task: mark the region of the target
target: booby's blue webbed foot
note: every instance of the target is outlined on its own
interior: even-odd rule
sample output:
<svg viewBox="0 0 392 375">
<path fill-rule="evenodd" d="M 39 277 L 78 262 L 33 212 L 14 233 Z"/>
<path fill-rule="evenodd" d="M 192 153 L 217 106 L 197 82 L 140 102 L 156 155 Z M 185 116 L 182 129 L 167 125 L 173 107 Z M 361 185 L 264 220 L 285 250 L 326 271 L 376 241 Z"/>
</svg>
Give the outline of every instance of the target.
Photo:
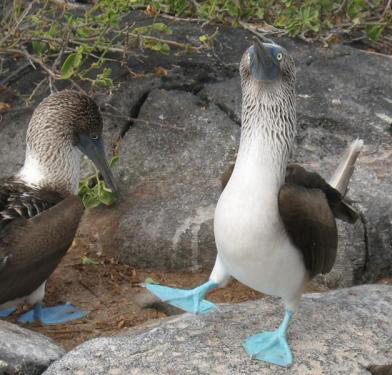
<svg viewBox="0 0 392 375">
<path fill-rule="evenodd" d="M 45 307 L 41 304 L 35 304 L 32 310 L 25 313 L 18 318 L 18 322 L 23 323 L 31 323 L 34 321 L 38 321 L 45 325 L 54 325 L 61 324 L 84 317 L 89 313 L 84 311 L 77 307 L 73 306 L 69 304 L 60 305 L 52 307 Z"/>
<path fill-rule="evenodd" d="M 0 310 L 0 318 L 4 318 L 7 317 L 13 313 L 16 309 L 16 307 L 11 307 L 6 309 Z"/>
<path fill-rule="evenodd" d="M 197 314 L 204 314 L 215 308 L 215 304 L 209 301 L 204 299 L 204 295 L 211 290 L 218 287 L 217 283 L 211 280 L 191 290 L 182 290 L 154 284 L 147 284 L 146 287 L 149 291 L 159 298 L 164 302 L 168 303 L 185 311 Z"/>
<path fill-rule="evenodd" d="M 287 328 L 293 314 L 292 311 L 287 310 L 283 321 L 277 330 L 273 332 L 267 332 L 255 335 L 248 338 L 244 341 L 243 345 L 246 351 L 250 356 L 252 358 L 286 367 L 290 366 L 293 362 L 293 357 L 287 341 Z"/>
</svg>

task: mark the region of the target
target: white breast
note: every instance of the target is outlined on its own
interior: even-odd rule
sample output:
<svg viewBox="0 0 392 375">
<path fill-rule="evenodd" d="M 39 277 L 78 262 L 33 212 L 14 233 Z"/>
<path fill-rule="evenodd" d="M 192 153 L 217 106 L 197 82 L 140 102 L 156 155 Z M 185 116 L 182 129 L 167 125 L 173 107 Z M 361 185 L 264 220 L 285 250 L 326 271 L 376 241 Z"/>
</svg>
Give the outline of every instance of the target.
<svg viewBox="0 0 392 375">
<path fill-rule="evenodd" d="M 230 180 L 218 202 L 215 213 L 214 227 L 217 249 L 222 262 L 229 273 L 241 282 L 261 292 L 282 297 L 288 304 L 294 303 L 301 292 L 305 276 L 305 269 L 300 252 L 291 244 L 279 215 L 278 206 L 278 196 L 279 186 L 270 170 L 259 165 L 252 165 L 252 161 L 240 164 L 238 160 Z"/>
</svg>

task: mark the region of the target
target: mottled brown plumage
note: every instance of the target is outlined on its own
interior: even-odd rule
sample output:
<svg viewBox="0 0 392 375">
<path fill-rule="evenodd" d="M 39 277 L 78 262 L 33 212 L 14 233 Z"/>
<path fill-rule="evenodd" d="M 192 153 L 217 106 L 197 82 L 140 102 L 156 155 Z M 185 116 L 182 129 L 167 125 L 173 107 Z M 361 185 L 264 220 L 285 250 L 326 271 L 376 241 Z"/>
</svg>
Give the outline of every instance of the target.
<svg viewBox="0 0 392 375">
<path fill-rule="evenodd" d="M 84 210 L 81 200 L 76 196 L 71 195 L 52 207 L 29 219 L 22 217 L 13 220 L 0 232 L 0 262 L 2 266 L 0 273 L 0 306 L 8 301 L 22 298 L 31 294 L 51 275 L 72 243 L 81 217 Z"/>
<path fill-rule="evenodd" d="M 67 90 L 52 95 L 43 100 L 35 110 L 29 123 L 26 138 L 26 156 L 24 165 L 18 174 L 0 181 L 0 308 L 26 301 L 33 303 L 39 302 L 43 297 L 45 282 L 54 270 L 72 243 L 83 212 L 83 204 L 77 194 L 79 181 L 81 152 L 85 153 L 96 165 L 100 170 L 109 186 L 114 187 L 113 179 L 105 158 L 102 140 L 102 119 L 96 103 L 86 95 Z"/>
<path fill-rule="evenodd" d="M 390 365 L 372 365 L 368 367 L 369 372 L 373 375 L 392 375 L 392 364 L 388 364 Z"/>
</svg>

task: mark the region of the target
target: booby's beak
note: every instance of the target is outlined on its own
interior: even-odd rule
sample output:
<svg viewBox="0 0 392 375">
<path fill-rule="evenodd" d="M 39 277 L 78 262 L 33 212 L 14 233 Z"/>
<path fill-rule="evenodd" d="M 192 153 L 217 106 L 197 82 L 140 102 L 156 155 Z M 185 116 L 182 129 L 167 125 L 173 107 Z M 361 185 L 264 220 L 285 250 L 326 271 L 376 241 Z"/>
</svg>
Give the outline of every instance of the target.
<svg viewBox="0 0 392 375">
<path fill-rule="evenodd" d="M 113 192 L 118 193 L 118 190 L 115 183 L 114 178 L 106 159 L 103 142 L 101 137 L 96 138 L 92 138 L 82 133 L 79 137 L 79 142 L 77 146 L 81 152 L 87 156 L 95 165 L 102 175 L 105 181 L 108 186 Z"/>
<path fill-rule="evenodd" d="M 274 80 L 278 77 L 279 73 L 279 65 L 274 55 L 275 45 L 270 43 L 263 43 L 257 39 L 256 39 L 253 45 L 249 50 L 250 56 L 250 70 L 253 78 L 257 80 L 266 81 L 270 81 Z"/>
</svg>

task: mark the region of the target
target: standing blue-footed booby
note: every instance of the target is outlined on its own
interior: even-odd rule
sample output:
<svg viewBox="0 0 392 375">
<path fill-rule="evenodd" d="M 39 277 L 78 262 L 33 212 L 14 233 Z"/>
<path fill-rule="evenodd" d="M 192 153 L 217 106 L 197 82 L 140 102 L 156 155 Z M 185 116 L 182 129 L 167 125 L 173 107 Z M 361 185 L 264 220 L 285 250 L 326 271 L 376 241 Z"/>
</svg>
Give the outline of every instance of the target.
<svg viewBox="0 0 392 375">
<path fill-rule="evenodd" d="M 243 55 L 240 65 L 242 93 L 242 125 L 240 145 L 236 162 L 230 178 L 220 197 L 215 211 L 214 226 L 215 239 L 218 252 L 214 268 L 208 282 L 192 290 L 181 290 L 150 284 L 146 287 L 161 299 L 187 311 L 201 313 L 209 311 L 214 305 L 203 299 L 206 292 L 217 287 L 224 287 L 232 276 L 255 290 L 282 298 L 286 308 L 284 319 L 276 331 L 263 333 L 248 338 L 243 344 L 246 351 L 251 357 L 283 366 L 291 366 L 293 359 L 286 337 L 288 325 L 299 304 L 305 281 L 317 274 L 329 272 L 335 262 L 337 247 L 337 233 L 335 217 L 354 223 L 358 215 L 343 199 L 353 170 L 353 166 L 362 146 L 362 140 L 352 142 L 328 185 L 317 173 L 310 173 L 298 165 L 286 166 L 293 147 L 296 130 L 295 85 L 295 68 L 293 60 L 285 49 L 273 43 L 262 43 L 257 41 Z"/>
<path fill-rule="evenodd" d="M 102 138 L 102 119 L 96 104 L 91 98 L 73 91 L 62 91 L 45 98 L 34 111 L 27 130 L 25 163 L 17 175 L 0 180 L 0 309 L 8 309 L 0 312 L 0 316 L 5 316 L 13 311 L 14 306 L 26 302 L 33 304 L 34 309 L 22 315 L 18 321 L 25 322 L 37 320 L 44 324 L 58 324 L 85 316 L 85 312 L 68 304 L 46 308 L 42 306 L 46 282 L 72 243 L 83 212 L 83 204 L 77 195 L 79 182 L 81 152 L 88 156 L 100 171 L 109 187 L 115 191 L 114 180 L 105 157 Z"/>
</svg>

